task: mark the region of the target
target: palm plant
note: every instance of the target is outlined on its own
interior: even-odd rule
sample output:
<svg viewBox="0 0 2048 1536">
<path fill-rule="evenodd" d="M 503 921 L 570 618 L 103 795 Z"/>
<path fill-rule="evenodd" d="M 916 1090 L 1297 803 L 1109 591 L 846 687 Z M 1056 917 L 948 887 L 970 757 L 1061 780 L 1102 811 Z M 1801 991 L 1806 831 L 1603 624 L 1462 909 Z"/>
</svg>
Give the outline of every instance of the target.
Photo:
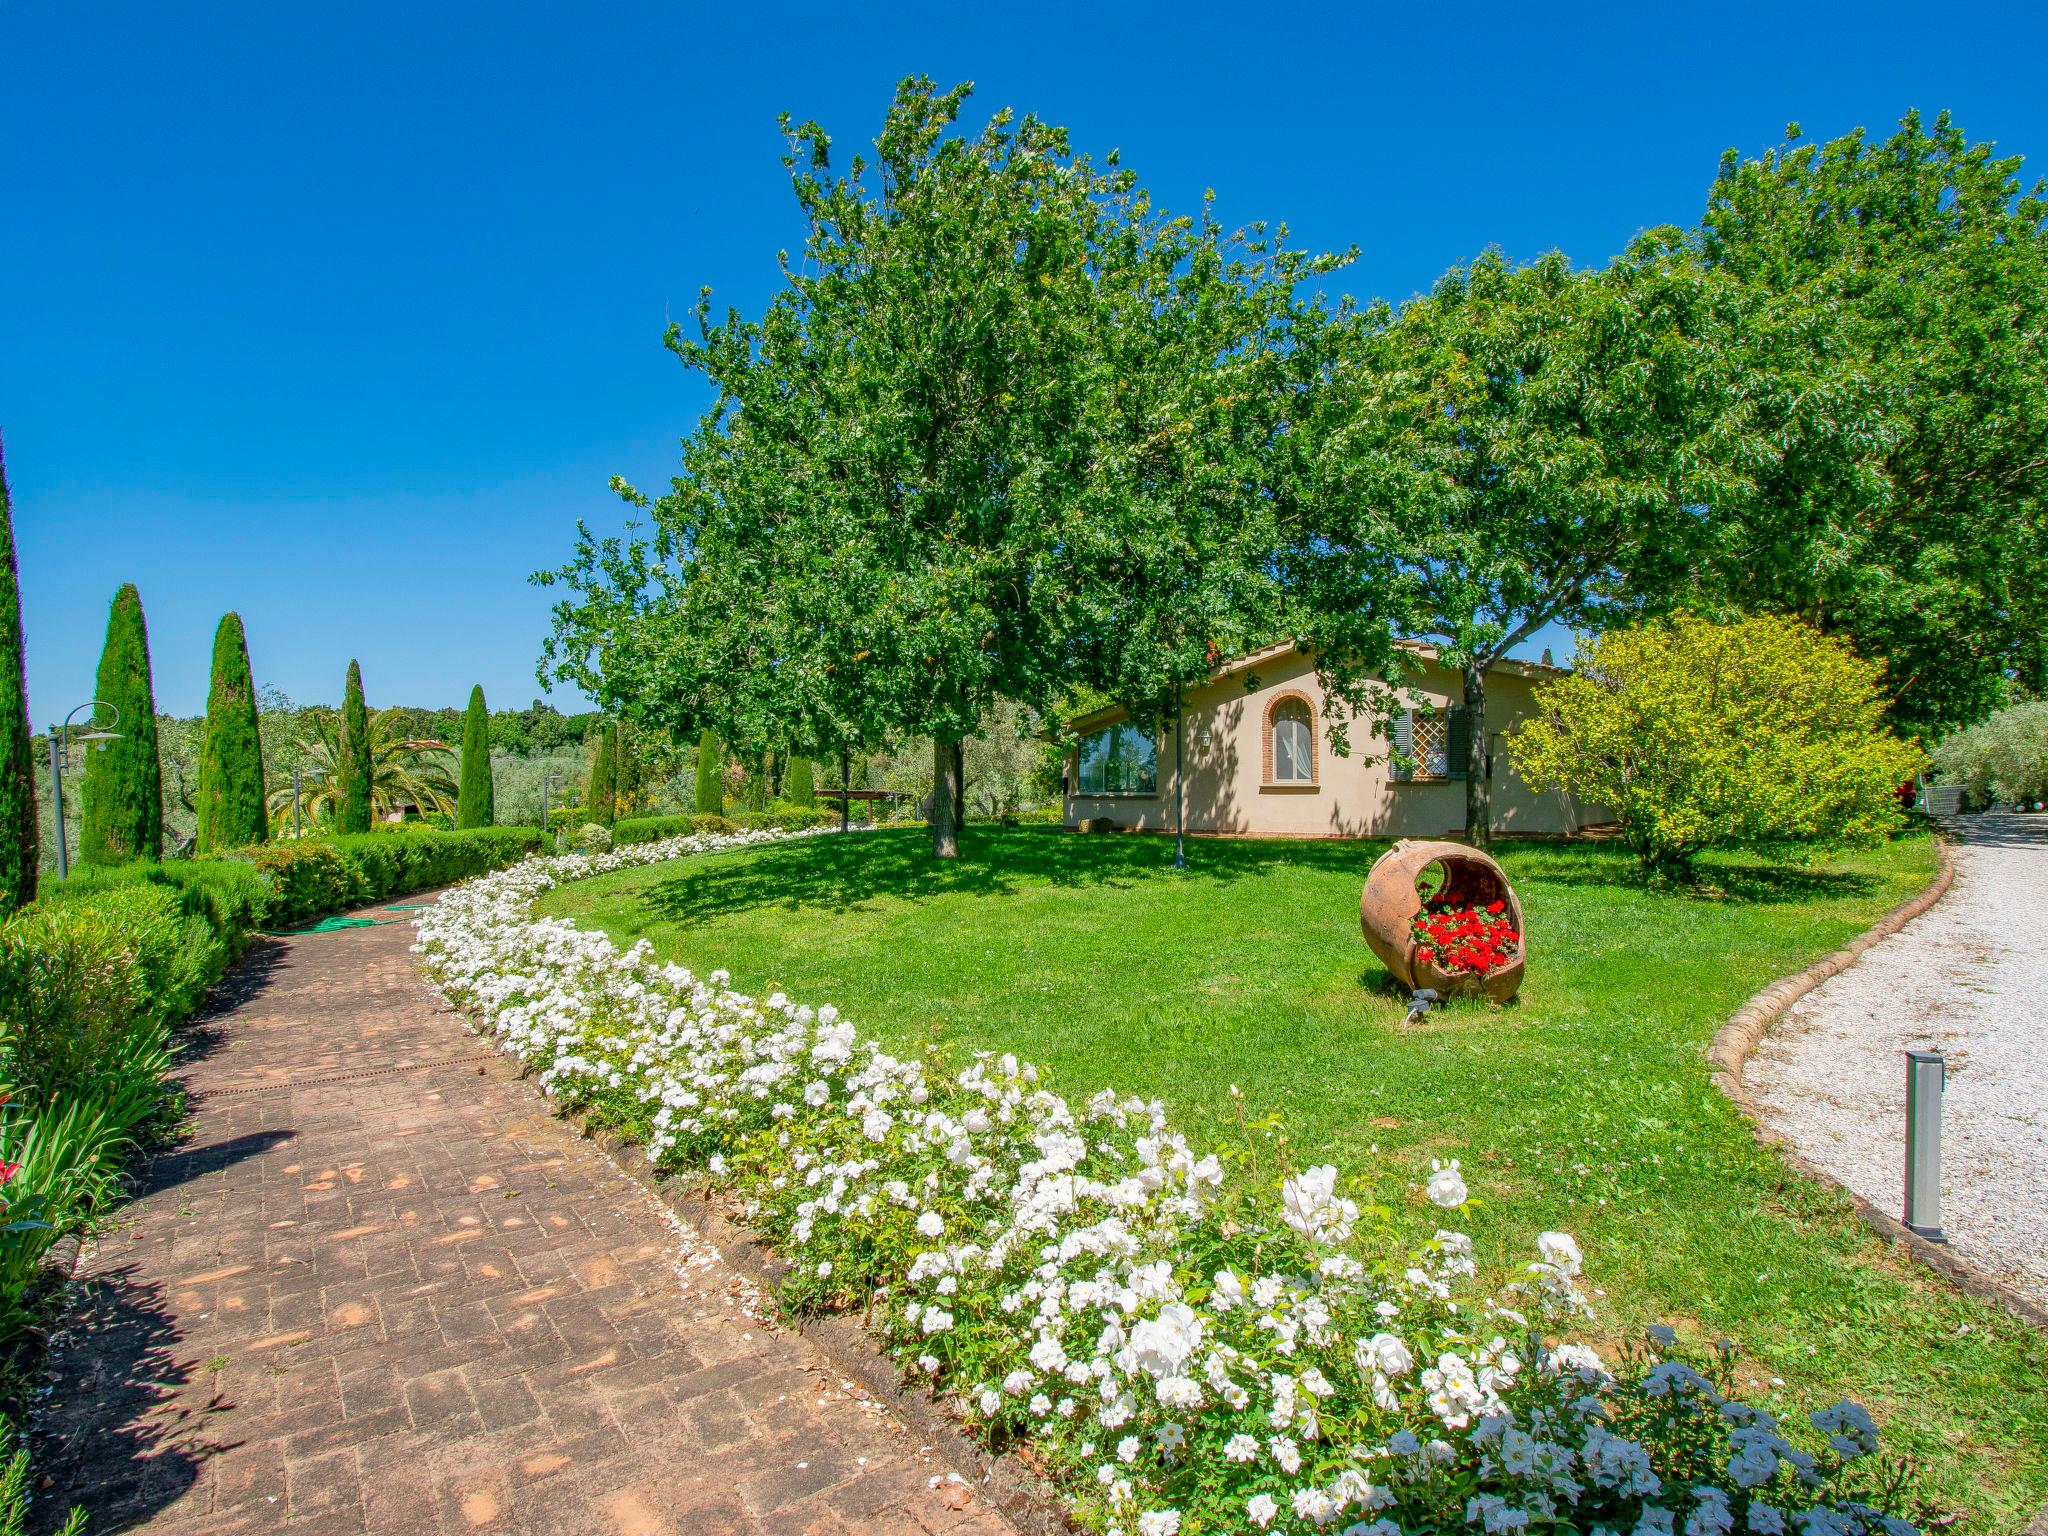
<svg viewBox="0 0 2048 1536">
<path fill-rule="evenodd" d="M 403 710 L 392 707 L 372 714 L 369 721 L 372 816 L 383 821 L 410 809 L 453 816 L 459 799 L 451 748 L 439 739 L 405 737 Z M 299 801 L 309 820 L 333 818 L 340 808 L 342 751 L 339 714 L 312 717 L 313 739 L 306 744 L 306 769 Z M 290 817 L 294 788 L 287 783 L 269 794 L 269 807 L 273 817 Z"/>
</svg>

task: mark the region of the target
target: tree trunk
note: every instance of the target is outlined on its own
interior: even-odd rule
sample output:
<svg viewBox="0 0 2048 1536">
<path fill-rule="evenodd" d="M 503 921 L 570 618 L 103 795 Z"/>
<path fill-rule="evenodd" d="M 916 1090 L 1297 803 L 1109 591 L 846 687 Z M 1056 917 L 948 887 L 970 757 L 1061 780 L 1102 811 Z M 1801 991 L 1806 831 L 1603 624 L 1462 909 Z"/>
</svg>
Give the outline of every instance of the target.
<svg viewBox="0 0 2048 1536">
<path fill-rule="evenodd" d="M 849 824 L 850 792 L 850 754 L 843 750 L 840 757 L 842 788 L 840 799 L 840 832 L 847 832 Z"/>
<path fill-rule="evenodd" d="M 1173 720 L 1174 752 L 1175 846 L 1173 866 L 1177 871 L 1186 869 L 1184 812 L 1185 804 L 1183 767 L 1184 741 L 1181 688 L 1176 682 L 1174 693 Z"/>
<path fill-rule="evenodd" d="M 959 853 L 960 787 L 958 743 L 950 743 L 934 738 L 934 780 L 931 801 L 930 823 L 932 838 L 932 855 L 936 858 L 955 858 Z"/>
<path fill-rule="evenodd" d="M 956 809 L 956 826 L 963 826 L 968 812 L 968 788 L 964 766 L 964 742 L 955 742 L 952 747 L 953 761 L 954 798 Z"/>
<path fill-rule="evenodd" d="M 1467 726 L 1466 811 L 1468 838 L 1475 847 L 1486 850 L 1491 844 L 1491 789 L 1488 762 L 1485 709 L 1485 670 L 1482 664 L 1467 667 L 1464 676 L 1464 700 Z"/>
</svg>

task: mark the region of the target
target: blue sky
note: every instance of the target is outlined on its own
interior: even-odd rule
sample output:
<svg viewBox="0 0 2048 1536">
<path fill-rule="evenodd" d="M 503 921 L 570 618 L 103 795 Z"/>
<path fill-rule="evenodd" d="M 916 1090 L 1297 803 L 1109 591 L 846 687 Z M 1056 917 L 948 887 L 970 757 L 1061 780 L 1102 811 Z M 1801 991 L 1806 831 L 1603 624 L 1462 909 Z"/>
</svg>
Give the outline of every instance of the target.
<svg viewBox="0 0 2048 1536">
<path fill-rule="evenodd" d="M 160 706 L 185 714 L 203 708 L 211 630 L 225 608 L 244 614 L 257 675 L 305 702 L 336 700 L 348 658 L 361 657 L 372 703 L 456 704 L 481 680 L 496 707 L 528 702 L 549 599 L 524 578 L 566 556 L 577 517 L 609 529 L 624 520 L 607 477 L 662 485 L 704 394 L 659 344 L 666 315 L 685 315 L 700 285 L 755 310 L 774 284 L 776 251 L 801 237 L 778 162 L 777 111 L 818 118 L 847 149 L 873 135 L 895 80 L 909 72 L 977 83 L 973 118 L 1006 104 L 1067 124 L 1082 149 L 1118 149 L 1168 206 L 1191 207 L 1213 186 L 1225 219 L 1286 218 L 1309 244 L 1362 248 L 1342 287 L 1400 299 L 1487 245 L 1601 262 L 1644 225 L 1695 219 L 1722 148 L 1765 149 L 1794 118 L 1814 137 L 1950 106 L 1966 130 L 2048 166 L 2048 100 L 2030 63 L 2048 41 L 2048 7 L 1978 5 L 1965 25 L 1918 6 L 1328 7 L 1097 6 L 1080 8 L 529 5 L 12 6 L 0 24 L 0 410 L 23 577 L 32 709 L 39 723 L 89 695 L 112 590 L 136 580 L 149 616 Z"/>
</svg>

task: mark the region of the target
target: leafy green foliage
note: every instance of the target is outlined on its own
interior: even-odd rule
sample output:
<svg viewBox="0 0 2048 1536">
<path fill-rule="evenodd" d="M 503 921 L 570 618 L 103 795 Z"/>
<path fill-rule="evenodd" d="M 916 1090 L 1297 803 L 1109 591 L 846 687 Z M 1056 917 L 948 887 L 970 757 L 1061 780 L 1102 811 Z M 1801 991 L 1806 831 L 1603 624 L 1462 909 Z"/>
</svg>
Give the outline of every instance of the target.
<svg viewBox="0 0 2048 1536">
<path fill-rule="evenodd" d="M 617 727 L 612 721 L 601 720 L 596 728 L 596 737 L 584 803 L 588 821 L 609 827 L 616 819 L 617 775 Z"/>
<path fill-rule="evenodd" d="M 713 727 L 749 762 L 793 740 L 830 759 L 907 735 L 930 740 L 934 766 L 933 851 L 946 855 L 957 841 L 959 745 L 1003 699 L 1045 705 L 1081 668 L 1151 701 L 1252 627 L 1269 593 L 1265 446 L 1284 436 L 1287 390 L 1308 366 L 1288 332 L 1294 288 L 1329 264 L 1285 252 L 1261 233 L 1233 243 L 1212 222 L 1163 216 L 1127 171 L 1074 154 L 1062 129 L 1000 112 L 978 134 L 957 131 L 967 91 L 904 81 L 873 151 L 838 173 L 818 124 L 789 125 L 786 166 L 808 230 L 802 259 L 758 321 L 700 303 L 694 337 L 672 328 L 669 347 L 716 388 L 717 402 L 685 444 L 683 471 L 659 502 L 621 491 L 654 514 L 652 537 L 600 541 L 584 530 L 571 563 L 539 579 L 568 586 L 543 663 L 614 707 L 681 732 Z"/>
<path fill-rule="evenodd" d="M 18 568 L 3 453 L 0 453 L 0 915 L 29 902 L 35 894 L 38 866 L 38 816 L 31 731 L 27 708 L 24 636 L 21 622 Z"/>
<path fill-rule="evenodd" d="M 1538 685 L 1535 710 L 1509 737 L 1518 773 L 1535 789 L 1565 789 L 1582 803 L 1609 808 L 1645 872 L 1682 872 L 1707 848 L 1735 848 L 1777 854 L 1868 846 L 1903 825 L 1897 790 L 1925 766 L 1925 754 L 1886 729 L 1879 668 L 1796 621 L 1765 616 L 1723 625 L 1683 613 L 1666 622 L 1600 635 L 1582 653 L 1576 673 Z"/>
<path fill-rule="evenodd" d="M 465 829 L 492 825 L 495 819 L 489 737 L 489 718 L 481 685 L 473 687 L 464 721 L 460 759 L 461 780 L 456 813 L 456 826 Z"/>
<path fill-rule="evenodd" d="M 0 1448 L 18 1446 L 0 1462 L 0 1536 L 24 1536 L 29 1514 L 30 1459 L 27 1447 L 17 1445 L 17 1437 L 13 1426 L 4 1416 L 0 1416 Z M 56 1532 L 56 1536 L 84 1536 L 87 1526 L 87 1517 L 83 1509 L 74 1507 Z"/>
<path fill-rule="evenodd" d="M 540 848 L 541 836 L 537 828 L 497 827 L 447 831 L 405 826 L 329 838 L 279 842 L 254 852 L 250 861 L 271 889 L 263 917 L 267 926 L 285 926 L 396 895 L 446 885 L 511 863 Z"/>
<path fill-rule="evenodd" d="M 358 744 L 369 761 L 369 803 L 372 822 L 416 812 L 422 817 L 442 816 L 452 823 L 459 795 L 445 745 L 434 739 L 421 740 L 406 734 L 411 712 L 387 708 L 369 715 Z M 302 759 L 306 774 L 298 788 L 301 816 L 308 821 L 339 821 L 354 779 L 346 767 L 352 756 L 342 737 L 346 713 L 308 710 Z M 271 815 L 283 827 L 291 824 L 294 786 L 286 781 L 273 790 L 268 802 Z"/>
<path fill-rule="evenodd" d="M 2048 798 L 2048 701 L 2037 700 L 2009 707 L 1980 724 L 1944 738 L 1933 751 L 1933 762 L 1944 781 L 1962 786 L 1965 807 L 1978 811 L 1997 803 L 2033 805 Z"/>
<path fill-rule="evenodd" d="M 370 728 L 359 664 L 352 658 L 347 671 L 335 756 L 331 775 L 337 795 L 336 811 L 338 828 L 346 835 L 368 832 L 372 820 L 376 773 L 375 764 L 376 751 Z"/>
<path fill-rule="evenodd" d="M 1757 462 L 1758 494 L 1720 528 L 1710 586 L 1730 607 L 1797 614 L 1883 662 L 1892 718 L 1902 730 L 1932 731 L 1981 718 L 2003 698 L 2009 676 L 2039 690 L 2048 679 L 2048 355 L 2048 198 L 2040 181 L 2023 190 L 2020 160 L 1969 142 L 1945 112 L 1929 126 L 1911 112 L 1882 144 L 1858 131 L 1816 146 L 1792 127 L 1782 148 L 1751 161 L 1725 154 L 1702 225 L 1705 260 L 1755 290 L 1764 309 L 1796 325 L 1817 387 L 1790 420 L 1790 448 Z M 1837 454 L 1809 452 L 1815 427 L 1837 429 L 1844 399 L 1860 390 L 1877 403 L 1869 473 L 1848 472 Z"/>
<path fill-rule="evenodd" d="M 1289 534 L 1286 577 L 1302 628 L 1316 643 L 1325 684 L 1368 717 L 1390 703 L 1377 680 L 1399 661 L 1368 643 L 1389 624 L 1436 643 L 1445 664 L 1463 675 L 1472 754 L 1466 778 L 1468 827 L 1483 842 L 1491 829 L 1484 691 L 1487 669 L 1545 624 L 1607 628 L 1668 593 L 1687 570 L 1702 507 L 1727 496 L 1746 433 L 1726 349 L 1743 320 L 1736 286 L 1703 270 L 1674 235 L 1645 236 L 1605 271 L 1574 271 L 1558 253 L 1517 269 L 1491 251 L 1394 315 L 1379 314 L 1348 330 L 1320 445 L 1319 494 Z"/>
<path fill-rule="evenodd" d="M 117 738 L 86 754 L 82 796 L 81 864 L 116 864 L 135 859 L 155 860 L 162 856 L 163 810 L 156 712 L 145 621 L 137 587 L 125 583 L 113 599 L 94 697 L 114 707 Z"/>
<path fill-rule="evenodd" d="M 214 643 L 205 741 L 199 770 L 196 798 L 196 847 L 203 853 L 263 843 L 267 836 L 264 772 L 255 692 L 242 622 L 232 611 L 220 620 Z"/>
</svg>

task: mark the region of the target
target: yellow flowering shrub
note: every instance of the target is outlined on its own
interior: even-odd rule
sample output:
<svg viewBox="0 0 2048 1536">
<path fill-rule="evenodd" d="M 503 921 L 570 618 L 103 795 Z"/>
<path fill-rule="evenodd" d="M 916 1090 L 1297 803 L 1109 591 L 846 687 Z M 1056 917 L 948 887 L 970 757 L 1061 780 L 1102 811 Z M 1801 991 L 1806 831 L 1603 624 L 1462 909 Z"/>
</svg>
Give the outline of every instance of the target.
<svg viewBox="0 0 2048 1536">
<path fill-rule="evenodd" d="M 1759 616 L 1725 624 L 1681 614 L 1666 622 L 1604 634 L 1583 650 L 1576 671 L 1536 689 L 1537 710 L 1509 735 L 1517 772 L 1533 788 L 1566 790 L 1582 802 L 1610 810 L 1645 871 L 1682 871 L 1707 848 L 1738 848 L 1772 854 L 1821 852 L 1875 842 L 1902 824 L 1897 788 L 1924 768 L 1926 754 L 1885 727 L 1880 667 L 1795 619 Z"/>
</svg>

